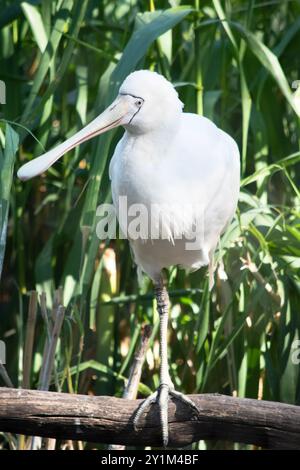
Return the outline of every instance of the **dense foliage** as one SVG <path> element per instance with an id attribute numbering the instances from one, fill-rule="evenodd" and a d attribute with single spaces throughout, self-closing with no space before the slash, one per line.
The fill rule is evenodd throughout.
<path id="1" fill-rule="evenodd" d="M 186 1 L 182 7 L 180 1 L 110 0 L 39 0 L 24 2 L 1 0 L 0 29 L 0 79 L 6 84 L 6 104 L 0 104 L 0 210 L 0 274 L 0 339 L 6 343 L 6 371 L 14 386 L 38 387 L 44 347 L 54 318 L 51 311 L 61 298 L 66 310 L 56 354 L 50 388 L 70 392 L 121 395 L 143 324 L 154 325 L 140 388 L 141 397 L 158 386 L 157 315 L 154 308 L 151 283 L 147 281 L 139 288 L 127 241 L 100 242 L 95 233 L 97 204 L 111 199 L 108 175 L 108 163 L 123 130 L 113 131 L 82 145 L 67 155 L 43 176 L 25 183 L 16 179 L 16 169 L 22 164 L 62 141 L 96 116 L 114 97 L 122 80 L 133 70 L 143 68 L 159 71 L 175 84 L 186 111 L 202 113 L 235 138 L 241 151 L 242 183 L 238 213 L 223 238 L 216 259 L 224 258 L 217 271 L 215 287 L 209 295 L 206 269 L 187 276 L 175 267 L 168 275 L 172 302 L 169 339 L 171 374 L 177 389 L 189 393 L 210 391 L 300 404 L 299 345 L 295 342 L 300 336 L 300 305 L 299 142 L 299 90 L 296 80 L 300 80 L 300 5 L 298 1 Z M 33 339 L 26 328 L 29 305 L 29 293 L 33 290 L 47 293 L 37 314 Z M 3 435 L 3 446 L 17 446 L 13 436 Z M 9 383 L 3 368 L 1 385 Z M 29 356 L 31 341 L 33 345 L 32 361 Z M 36 298 L 31 294 L 33 310 Z"/>

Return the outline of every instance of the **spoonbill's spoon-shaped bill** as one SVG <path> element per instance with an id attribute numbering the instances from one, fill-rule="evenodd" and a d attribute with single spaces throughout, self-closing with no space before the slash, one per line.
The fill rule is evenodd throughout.
<path id="1" fill-rule="evenodd" d="M 130 95 L 119 95 L 115 101 L 101 114 L 86 126 L 74 135 L 53 149 L 25 164 L 19 169 L 17 175 L 21 180 L 25 181 L 41 174 L 47 170 L 51 166 L 62 156 L 69 151 L 80 144 L 88 140 L 120 125 L 127 125 L 133 117 L 137 113 L 143 102 L 142 98 L 134 97 Z"/>

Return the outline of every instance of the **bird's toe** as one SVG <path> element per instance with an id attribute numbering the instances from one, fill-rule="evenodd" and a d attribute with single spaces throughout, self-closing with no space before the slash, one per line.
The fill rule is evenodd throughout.
<path id="1" fill-rule="evenodd" d="M 156 390 L 155 392 L 145 399 L 138 408 L 135 415 L 133 421 L 133 425 L 136 432 L 138 429 L 140 420 L 143 414 L 151 405 L 157 401 L 158 393 Z"/>
<path id="2" fill-rule="evenodd" d="M 182 393 L 177 391 L 173 389 L 169 392 L 171 396 L 180 401 L 184 404 L 189 406 L 192 410 L 195 415 L 199 416 L 199 411 L 197 407 L 193 401 L 188 397 Z"/>
<path id="3" fill-rule="evenodd" d="M 172 383 L 170 384 L 161 384 L 158 390 L 144 400 L 139 407 L 137 411 L 133 420 L 134 429 L 137 431 L 139 427 L 140 420 L 142 416 L 150 407 L 153 403 L 158 403 L 159 407 L 163 446 L 167 448 L 169 440 L 168 415 L 168 404 L 170 396 L 180 401 L 192 409 L 193 413 L 198 416 L 199 412 L 196 406 L 191 399 L 186 396 L 180 392 L 176 391 Z"/>

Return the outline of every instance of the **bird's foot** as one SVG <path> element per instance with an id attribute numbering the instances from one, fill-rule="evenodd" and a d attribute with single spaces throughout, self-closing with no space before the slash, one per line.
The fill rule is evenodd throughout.
<path id="1" fill-rule="evenodd" d="M 137 411 L 133 421 L 134 429 L 137 430 L 138 428 L 139 422 L 144 412 L 149 409 L 152 404 L 158 403 L 160 412 L 160 420 L 162 431 L 162 436 L 163 446 L 167 447 L 169 439 L 168 420 L 168 405 L 169 397 L 171 396 L 185 404 L 192 409 L 194 415 L 199 415 L 199 411 L 193 401 L 183 394 L 175 390 L 173 384 L 164 384 L 164 383 L 160 385 L 159 389 L 152 394 L 143 401 L 139 407 Z"/>

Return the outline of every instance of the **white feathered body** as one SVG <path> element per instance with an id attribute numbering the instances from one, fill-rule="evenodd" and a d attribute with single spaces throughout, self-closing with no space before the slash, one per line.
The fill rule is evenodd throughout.
<path id="1" fill-rule="evenodd" d="M 110 167 L 113 199 L 117 211 L 121 229 L 128 236 L 135 260 L 139 268 L 157 282 L 162 269 L 174 265 L 179 265 L 189 270 L 194 270 L 209 263 L 212 272 L 212 257 L 220 236 L 233 217 L 237 203 L 239 191 L 239 154 L 237 146 L 233 139 L 207 119 L 196 115 L 182 112 L 183 105 L 174 86 L 160 74 L 147 70 L 138 70 L 128 75 L 120 87 L 116 98 L 107 109 L 81 130 L 61 144 L 32 161 L 28 162 L 19 169 L 18 176 L 24 181 L 45 171 L 64 154 L 84 141 L 120 125 L 124 126 L 126 131 L 116 148 Z M 137 217 L 136 206 L 143 209 L 143 217 Z M 126 199 L 126 207 L 119 203 L 121 197 Z M 138 228 L 137 219 L 144 222 Z M 132 213 L 127 217 L 127 211 Z"/>
<path id="2" fill-rule="evenodd" d="M 136 239 L 129 238 L 135 261 L 140 269 L 156 282 L 159 278 L 161 270 L 172 265 L 179 265 L 189 270 L 194 270 L 211 263 L 213 254 L 220 236 L 230 222 L 235 212 L 239 193 L 240 169 L 239 151 L 235 141 L 208 119 L 194 114 L 181 113 L 177 127 L 168 132 L 168 128 L 156 132 L 138 135 L 126 132 L 117 146 L 110 165 L 113 201 L 117 211 L 119 207 L 119 196 L 126 196 L 128 207 L 134 204 L 144 204 L 150 214 L 158 208 L 162 211 L 162 224 L 159 229 L 160 235 L 164 234 L 164 238 L 154 239 L 141 229 L 141 236 Z M 187 243 L 191 241 L 197 231 L 199 241 L 196 249 L 187 249 Z M 123 232 L 127 233 L 126 221 L 119 217 L 120 224 Z M 182 237 L 178 240 L 181 231 Z"/>

